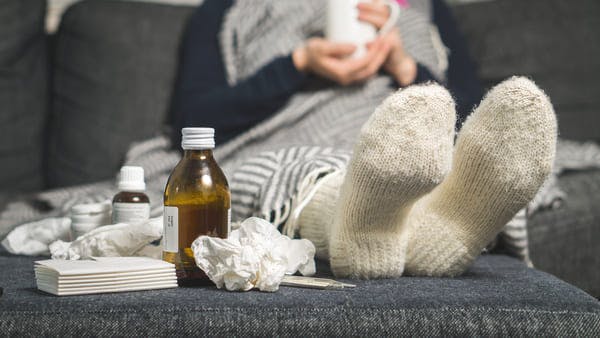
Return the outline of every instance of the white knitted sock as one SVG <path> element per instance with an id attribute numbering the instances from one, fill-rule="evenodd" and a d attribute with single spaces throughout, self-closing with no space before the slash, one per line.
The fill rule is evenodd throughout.
<path id="1" fill-rule="evenodd" d="M 329 238 L 334 217 L 336 204 L 345 173 L 344 171 L 338 171 L 321 178 L 320 185 L 310 201 L 303 209 L 298 219 L 299 234 L 301 238 L 310 240 L 315 245 L 317 258 L 329 260 Z"/>
<path id="2" fill-rule="evenodd" d="M 377 109 L 362 129 L 356 144 L 342 184 L 330 235 L 329 248 L 330 261 L 334 274 L 340 277 L 371 278 L 400 276 L 403 272 L 407 238 L 404 223 L 405 217 L 415 201 L 438 185 L 449 170 L 451 164 L 455 118 L 454 101 L 444 88 L 435 84 L 408 87 L 389 96 Z"/>
<path id="3" fill-rule="evenodd" d="M 492 89 L 476 110 L 466 121 L 457 139 L 451 172 L 440 185 L 416 204 L 408 218 L 410 236 L 406 262 L 406 273 L 413 275 L 442 276 L 455 276 L 465 271 L 482 250 L 511 218 L 531 200 L 550 172 L 554 156 L 557 133 L 556 118 L 550 101 L 536 85 L 528 79 L 513 77 Z"/>

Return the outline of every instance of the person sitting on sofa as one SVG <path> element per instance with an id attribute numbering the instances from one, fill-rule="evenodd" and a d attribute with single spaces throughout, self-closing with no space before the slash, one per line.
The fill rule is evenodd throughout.
<path id="1" fill-rule="evenodd" d="M 331 85 L 350 86 L 367 81 L 377 73 L 382 72 L 393 78 L 397 88 L 429 81 L 443 82 L 424 65 L 404 51 L 400 30 L 396 28 L 373 42 L 366 56 L 358 60 L 347 58 L 355 49 L 355 45 L 330 42 L 321 37 L 310 37 L 291 53 L 274 59 L 244 81 L 234 86 L 228 84 L 218 36 L 224 16 L 234 0 L 207 0 L 192 14 L 183 42 L 181 61 L 174 99 L 175 144 L 179 143 L 179 130 L 185 126 L 213 126 L 217 131 L 217 145 L 222 144 L 254 126 L 277 112 L 293 94 L 303 89 L 310 75 L 329 80 Z M 433 0 L 432 4 L 433 22 L 437 27 L 443 43 L 449 51 L 447 75 L 447 86 L 457 102 L 459 115 L 458 123 L 462 122 L 472 108 L 480 101 L 483 91 L 477 77 L 474 64 L 470 57 L 464 40 L 458 30 L 450 10 L 443 0 Z M 359 4 L 360 18 L 380 29 L 388 18 L 388 8 L 383 2 L 376 0 L 372 3 L 364 2 Z"/>
<path id="2" fill-rule="evenodd" d="M 174 100 L 176 126 L 212 126 L 219 132 L 221 143 L 232 139 L 278 111 L 294 93 L 304 90 L 303 86 L 310 76 L 328 79 L 338 86 L 366 83 L 381 70 L 393 78 L 397 87 L 402 87 L 382 102 L 361 129 L 345 171 L 332 173 L 321 178 L 298 221 L 300 236 L 320 244 L 321 256 L 329 259 L 333 271 L 337 277 L 371 278 L 396 277 L 403 275 L 454 276 L 464 272 L 484 248 L 513 216 L 531 200 L 550 172 L 556 144 L 556 119 L 550 101 L 534 83 L 524 78 L 512 78 L 494 88 L 466 120 L 455 142 L 456 103 L 446 88 L 433 83 L 417 84 L 436 79 L 436 70 L 429 69 L 403 50 L 401 32 L 395 30 L 371 43 L 367 55 L 360 59 L 344 59 L 355 49 L 351 46 L 331 43 L 319 37 L 308 37 L 304 44 L 287 55 L 275 58 L 235 85 L 229 85 L 219 46 L 220 25 L 233 0 L 206 0 L 193 16 L 184 42 L 182 62 Z M 451 49 L 447 78 L 447 87 L 457 99 L 460 119 L 479 101 L 480 91 L 472 66 L 458 38 L 452 44 L 447 35 L 457 37 L 455 29 L 443 26 L 451 22 L 442 1 L 433 0 L 434 13 L 444 41 Z M 384 6 L 377 2 L 360 4 L 361 18 L 379 27 L 388 16 Z"/>

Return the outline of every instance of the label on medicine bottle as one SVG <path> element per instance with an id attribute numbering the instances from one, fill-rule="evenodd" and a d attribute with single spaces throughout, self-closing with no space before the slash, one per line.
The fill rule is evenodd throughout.
<path id="1" fill-rule="evenodd" d="M 227 236 L 228 238 L 231 234 L 232 229 L 231 224 L 231 208 L 229 208 L 227 214 L 227 223 L 228 229 Z"/>
<path id="2" fill-rule="evenodd" d="M 126 203 L 118 202 L 113 204 L 113 216 L 112 214 L 113 223 L 129 223 L 129 224 L 142 222 L 148 220 L 150 217 L 150 207 L 149 203 Z"/>
<path id="3" fill-rule="evenodd" d="M 178 207 L 166 206 L 164 208 L 164 215 L 163 220 L 164 230 L 163 234 L 164 238 L 164 251 L 169 252 L 176 253 L 179 251 L 178 238 Z"/>

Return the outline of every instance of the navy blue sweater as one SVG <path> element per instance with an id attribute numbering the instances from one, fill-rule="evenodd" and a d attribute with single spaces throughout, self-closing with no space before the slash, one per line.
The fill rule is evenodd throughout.
<path id="1" fill-rule="evenodd" d="M 254 126 L 272 115 L 284 105 L 291 95 L 300 90 L 307 81 L 307 76 L 296 69 L 290 55 L 277 58 L 264 66 L 252 76 L 234 86 L 229 86 L 227 82 L 218 37 L 224 15 L 227 9 L 233 4 L 233 0 L 207 0 L 191 16 L 182 44 L 181 57 L 177 81 L 173 99 L 174 133 L 175 147 L 179 146 L 180 135 L 179 130 L 187 126 L 209 126 L 216 129 L 216 144 L 221 144 Z M 474 105 L 478 103 L 482 95 L 482 90 L 464 40 L 458 31 L 450 10 L 442 0 L 433 0 L 434 22 L 438 27 L 443 42 L 450 50 L 447 86 L 457 102 L 460 121 L 464 119 Z M 424 66 L 419 64 L 415 83 L 436 80 L 432 73 Z"/>

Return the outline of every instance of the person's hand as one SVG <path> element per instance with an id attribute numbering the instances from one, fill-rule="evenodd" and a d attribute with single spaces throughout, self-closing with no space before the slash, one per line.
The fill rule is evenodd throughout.
<path id="1" fill-rule="evenodd" d="M 401 86 L 406 86 L 413 83 L 417 74 L 417 68 L 415 60 L 404 51 L 403 45 L 399 29 L 395 27 L 388 32 L 383 33 L 382 38 L 388 42 L 391 46 L 390 52 L 386 59 L 384 66 L 385 71 L 392 75 Z M 379 30 L 385 25 L 390 15 L 388 6 L 382 0 L 374 0 L 370 2 L 361 2 L 358 4 L 359 14 L 359 20 L 372 24 Z"/>
<path id="2" fill-rule="evenodd" d="M 411 84 L 415 81 L 417 74 L 417 65 L 414 59 L 404 51 L 399 29 L 395 27 L 388 32 L 384 34 L 383 39 L 388 40 L 388 43 L 392 46 L 384 64 L 384 68 L 389 74 L 393 76 L 398 83 L 403 87 Z"/>
<path id="3" fill-rule="evenodd" d="M 307 40 L 306 44 L 298 48 L 293 52 L 292 57 L 294 64 L 299 71 L 311 73 L 324 77 L 344 86 L 365 81 L 378 72 L 386 60 L 391 49 L 390 40 L 382 38 L 378 38 L 369 45 L 366 54 L 359 58 L 353 58 L 349 57 L 356 50 L 356 46 L 352 44 L 331 42 L 321 38 L 312 38 Z"/>
<path id="4" fill-rule="evenodd" d="M 358 19 L 361 21 L 367 22 L 375 26 L 377 30 L 381 29 L 385 25 L 389 18 L 390 14 L 390 10 L 388 6 L 381 0 L 371 0 L 370 2 L 364 1 L 359 2 L 357 6 L 359 13 Z"/>

